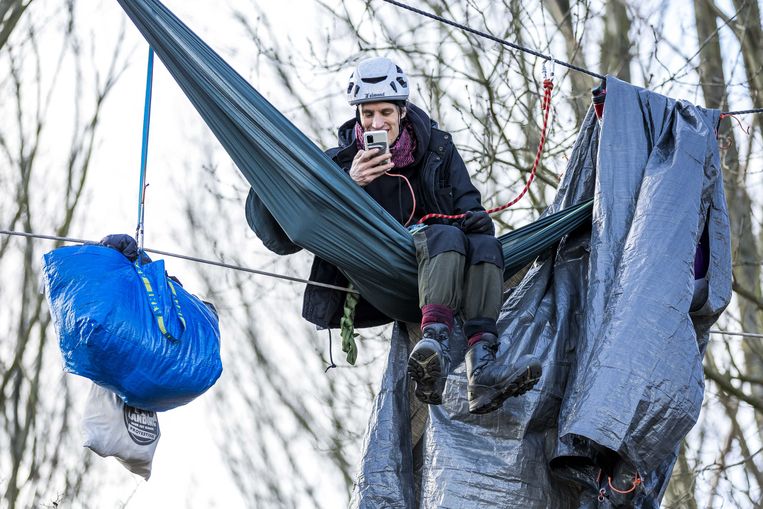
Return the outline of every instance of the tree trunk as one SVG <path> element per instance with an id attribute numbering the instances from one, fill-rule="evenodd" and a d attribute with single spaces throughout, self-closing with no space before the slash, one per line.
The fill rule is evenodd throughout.
<path id="1" fill-rule="evenodd" d="M 746 165 L 739 161 L 739 156 L 731 122 L 722 120 L 719 127 L 719 138 L 726 148 L 721 156 L 731 227 L 734 281 L 745 289 L 744 294 L 737 293 L 741 327 L 744 331 L 758 333 L 761 321 L 761 313 L 757 303 L 761 298 L 759 254 L 752 226 L 752 202 L 746 188 Z M 695 0 L 695 12 L 698 41 L 701 47 L 699 69 L 701 85 L 707 106 L 711 108 L 727 108 L 728 100 L 725 86 L 723 62 L 719 38 L 714 34 L 717 27 L 717 9 L 711 0 Z M 758 379 L 763 378 L 763 354 L 760 343 L 748 340 L 743 342 L 745 376 Z M 751 384 L 753 398 L 763 399 L 763 385 Z M 757 411 L 756 418 L 759 426 L 763 426 L 763 415 Z"/>
<path id="2" fill-rule="evenodd" d="M 630 67 L 632 58 L 631 53 L 632 44 L 628 35 L 630 30 L 631 22 L 627 12 L 625 0 L 607 0 L 604 21 L 604 33 L 601 45 L 601 72 L 614 75 L 627 82 L 631 81 Z"/>
<path id="3" fill-rule="evenodd" d="M 732 24 L 734 28 L 741 47 L 745 70 L 749 87 L 749 93 L 753 106 L 760 106 L 763 101 L 763 29 L 761 25 L 761 15 L 758 1 L 742 0 L 734 0 L 734 5 L 738 13 L 737 22 Z M 759 130 L 763 133 L 763 115 L 759 114 L 750 119 L 757 124 Z"/>
<path id="4" fill-rule="evenodd" d="M 585 68 L 586 66 L 580 42 L 576 37 L 572 22 L 569 0 L 551 0 L 546 5 L 565 40 L 567 61 L 575 65 Z M 580 125 L 587 110 L 590 102 L 590 90 L 592 86 L 591 77 L 579 72 L 571 71 L 568 76 L 571 83 L 571 105 L 575 114 L 575 124 Z"/>

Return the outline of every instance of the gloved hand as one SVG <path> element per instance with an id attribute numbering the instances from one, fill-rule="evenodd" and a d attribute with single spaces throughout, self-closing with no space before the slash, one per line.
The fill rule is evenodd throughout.
<path id="1" fill-rule="evenodd" d="M 99 244 L 112 248 L 120 252 L 132 262 L 135 262 L 138 258 L 138 245 L 134 238 L 126 234 L 110 234 L 100 240 Z M 146 254 L 142 252 L 141 261 L 144 264 L 151 263 L 150 257 Z"/>
<path id="2" fill-rule="evenodd" d="M 484 211 L 467 211 L 460 227 L 464 233 L 486 234 L 491 235 L 495 235 L 495 230 L 493 222 L 488 213 Z"/>

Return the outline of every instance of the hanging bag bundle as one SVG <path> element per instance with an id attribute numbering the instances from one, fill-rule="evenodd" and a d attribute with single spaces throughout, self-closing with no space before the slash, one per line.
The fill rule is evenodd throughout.
<path id="1" fill-rule="evenodd" d="M 213 385 L 222 372 L 219 347 L 220 336 L 217 316 L 200 300 L 167 278 L 162 259 L 147 264 L 133 263 L 115 249 L 96 245 L 60 247 L 44 256 L 44 279 L 51 311 L 58 334 L 66 371 L 83 376 L 116 393 L 129 405 L 145 410 L 164 411 L 188 403 Z"/>

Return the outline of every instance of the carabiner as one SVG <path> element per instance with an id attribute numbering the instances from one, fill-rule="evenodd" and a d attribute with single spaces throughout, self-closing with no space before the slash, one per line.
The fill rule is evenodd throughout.
<path id="1" fill-rule="evenodd" d="M 555 71 L 555 59 L 552 57 L 549 59 L 544 60 L 542 67 L 543 77 L 544 80 L 549 79 L 553 80 Z M 550 78 L 547 72 L 546 63 L 550 61 L 551 63 L 551 67 Z"/>

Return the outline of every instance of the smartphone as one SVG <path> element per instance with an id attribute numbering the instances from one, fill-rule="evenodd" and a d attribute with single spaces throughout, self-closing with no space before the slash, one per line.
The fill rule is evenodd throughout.
<path id="1" fill-rule="evenodd" d="M 381 130 L 379 131 L 367 131 L 363 133 L 363 137 L 365 149 L 368 150 L 372 148 L 379 148 L 379 153 L 375 155 L 378 155 L 389 152 L 387 133 L 386 131 Z"/>

